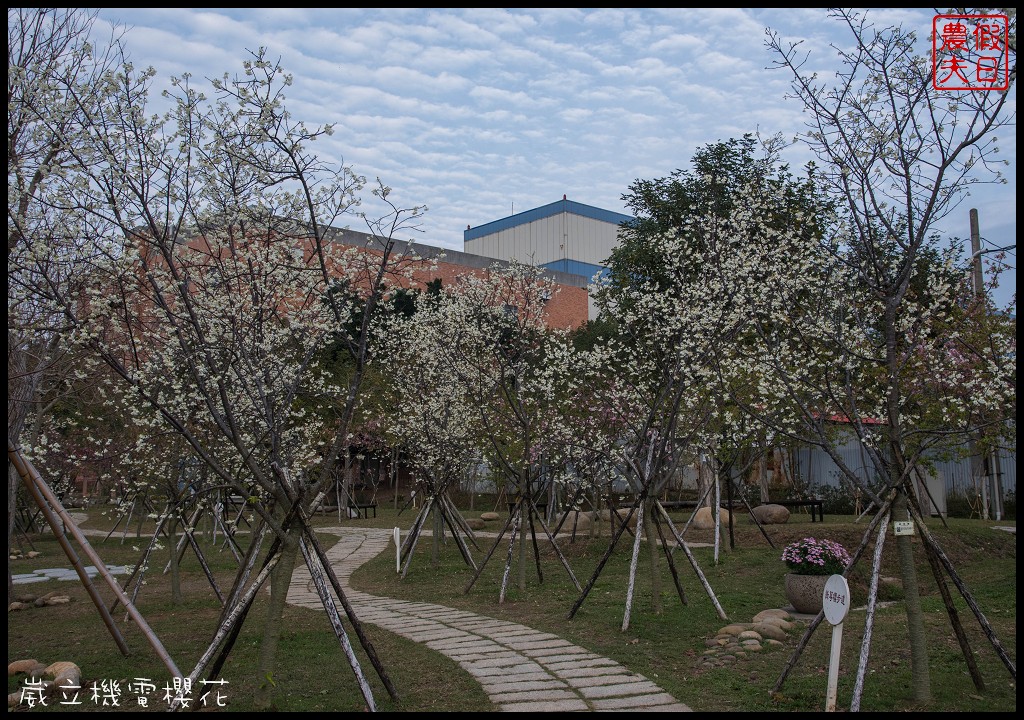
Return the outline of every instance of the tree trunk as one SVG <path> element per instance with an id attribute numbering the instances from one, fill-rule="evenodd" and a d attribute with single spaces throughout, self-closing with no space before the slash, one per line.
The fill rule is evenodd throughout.
<path id="1" fill-rule="evenodd" d="M 527 544 L 526 540 L 529 527 L 529 517 L 530 509 L 526 499 L 525 499 L 530 491 L 527 483 L 527 485 L 520 500 L 521 505 L 519 535 L 520 539 L 518 565 L 517 586 L 520 592 L 525 592 L 526 586 Z"/>
<path id="2" fill-rule="evenodd" d="M 270 596 L 257 663 L 257 676 L 259 683 L 255 704 L 257 709 L 264 710 L 270 709 L 272 692 L 275 685 L 273 675 L 276 668 L 276 656 L 281 633 L 283 612 L 299 549 L 299 536 L 293 531 L 288 531 L 282 539 L 281 558 L 272 574 Z"/>
<path id="3" fill-rule="evenodd" d="M 697 494 L 698 498 L 706 498 L 707 507 L 711 505 L 711 495 L 708 491 L 712 486 L 713 481 L 706 462 L 702 458 L 697 460 Z"/>
<path id="4" fill-rule="evenodd" d="M 442 532 L 442 518 L 441 513 L 442 511 L 440 502 L 433 502 L 433 538 L 431 556 L 432 567 L 439 567 L 440 555 L 440 547 Z"/>
<path id="5" fill-rule="evenodd" d="M 33 446 L 38 435 L 42 409 L 42 403 L 37 402 L 43 387 L 41 374 L 37 371 L 29 372 L 28 353 L 25 347 L 19 349 L 9 350 L 8 391 L 8 439 L 19 447 L 23 430 L 28 423 L 34 429 L 28 445 Z M 8 540 L 7 545 L 9 558 L 13 548 L 15 536 L 18 492 L 22 480 L 13 463 L 9 462 L 8 479 Z M 14 590 L 12 570 L 9 559 L 8 568 L 8 604 L 14 600 Z M 18 343 L 9 330 L 9 348 L 18 348 Z M 29 423 L 28 416 L 32 407 L 36 408 L 33 421 Z"/>
<path id="6" fill-rule="evenodd" d="M 183 602 L 181 587 L 178 554 L 177 531 L 178 519 L 177 515 L 173 515 L 168 527 L 168 541 L 170 556 L 170 578 L 171 586 L 172 604 L 179 605 Z"/>
<path id="7" fill-rule="evenodd" d="M 926 483 L 926 478 L 923 472 L 920 470 L 920 466 L 916 466 L 913 473 L 916 480 L 916 486 L 918 503 L 924 516 L 929 517 L 931 516 L 933 509 Z"/>
<path id="8" fill-rule="evenodd" d="M 16 509 L 18 490 L 20 486 L 20 478 L 12 463 L 9 462 L 8 469 L 8 540 L 7 545 L 9 558 L 12 553 L 14 542 L 16 519 Z M 8 604 L 14 601 L 14 589 L 12 569 L 10 559 L 8 565 Z"/>
<path id="9" fill-rule="evenodd" d="M 757 462 L 757 468 L 761 503 L 764 504 L 770 502 L 770 494 L 768 476 L 768 460 L 766 455 L 767 451 L 766 449 L 759 458 Z"/>
<path id="10" fill-rule="evenodd" d="M 654 499 L 649 497 L 644 500 L 643 527 L 643 533 L 647 542 L 651 575 L 652 611 L 656 614 L 662 614 L 660 570 L 657 557 L 658 549 L 657 545 L 658 535 L 653 525 Z"/>
<path id="11" fill-rule="evenodd" d="M 925 704 L 931 700 L 929 663 L 928 659 L 927 644 L 913 554 L 912 536 L 900 535 L 895 538 L 905 599 L 904 600 L 911 654 L 911 666 L 914 700 Z M 902 488 L 893 506 L 893 518 L 908 519 L 907 500 L 904 493 Z"/>
<path id="12" fill-rule="evenodd" d="M 985 476 L 983 459 L 976 443 L 972 440 L 971 445 L 971 452 L 970 463 L 972 482 L 972 487 L 967 491 L 975 494 L 973 500 L 980 503 L 979 511 L 982 519 L 988 519 L 987 496 L 985 489 L 987 479 Z"/>

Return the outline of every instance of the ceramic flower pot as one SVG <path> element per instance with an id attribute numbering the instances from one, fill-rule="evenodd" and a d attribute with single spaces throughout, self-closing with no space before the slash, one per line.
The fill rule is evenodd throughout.
<path id="1" fill-rule="evenodd" d="M 784 579 L 784 585 L 786 597 L 797 612 L 808 614 L 816 614 L 822 610 L 823 602 L 823 592 L 828 579 L 828 575 L 803 575 L 792 573 L 787 573 Z"/>

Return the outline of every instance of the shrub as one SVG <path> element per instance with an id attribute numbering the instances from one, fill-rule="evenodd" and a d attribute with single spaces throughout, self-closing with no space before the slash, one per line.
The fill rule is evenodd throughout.
<path id="1" fill-rule="evenodd" d="M 788 545 L 784 550 L 781 558 L 793 573 L 803 575 L 824 575 L 841 574 L 850 561 L 850 557 L 844 547 L 838 543 L 827 539 L 818 540 L 812 537 L 808 537 Z"/>

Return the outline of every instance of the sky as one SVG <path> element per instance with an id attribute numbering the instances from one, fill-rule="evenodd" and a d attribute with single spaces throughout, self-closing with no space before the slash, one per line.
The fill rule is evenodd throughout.
<path id="1" fill-rule="evenodd" d="M 840 65 L 830 44 L 848 44 L 850 33 L 823 9 L 486 9 L 320 9 L 111 8 L 99 10 L 98 33 L 117 23 L 128 28 L 123 41 L 135 66 L 156 68 L 156 91 L 168 86 L 170 77 L 190 73 L 194 81 L 238 73 L 249 52 L 264 47 L 295 79 L 286 92 L 289 112 L 309 125 L 334 123 L 334 135 L 317 142 L 316 152 L 392 189 L 391 199 L 400 207 L 427 206 L 426 214 L 400 238 L 462 251 L 464 230 L 563 198 L 630 215 L 622 198 L 634 181 L 661 178 L 686 168 L 698 147 L 751 133 L 792 139 L 805 128 L 801 104 L 788 96 L 790 75 L 771 67 L 773 58 L 765 44 L 767 27 L 809 53 L 808 67 L 831 79 Z M 978 208 L 984 249 L 1016 245 L 1015 125 L 998 137 L 1006 184 L 980 184 L 938 229 L 946 235 L 969 239 L 969 208 Z M 928 38 L 934 11 L 886 9 L 869 15 L 879 24 L 901 24 Z M 1015 248 L 1008 256 L 994 300 L 1003 307 L 1015 296 Z M 798 142 L 785 149 L 783 159 L 800 169 L 812 155 Z M 367 214 L 375 210 L 368 186 L 362 195 Z M 348 227 L 367 230 L 355 217 Z M 1015 113 L 1015 88 L 1008 109 Z"/>

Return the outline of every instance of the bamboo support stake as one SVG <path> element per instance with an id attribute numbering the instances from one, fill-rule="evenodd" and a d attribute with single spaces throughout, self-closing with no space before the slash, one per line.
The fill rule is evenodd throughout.
<path id="1" fill-rule="evenodd" d="M 637 511 L 637 522 L 632 551 L 623 620 L 621 627 L 621 631 L 625 632 L 628 628 L 629 624 L 633 598 L 640 545 L 643 532 L 643 502 L 641 498 L 638 498 L 636 507 Z"/>
<path id="2" fill-rule="evenodd" d="M 652 519 L 657 530 L 663 552 L 666 557 L 678 596 L 683 606 L 688 605 L 675 563 L 662 527 L 662 522 L 657 513 L 652 513 Z M 656 498 L 655 502 L 660 506 L 660 502 Z"/>
<path id="3" fill-rule="evenodd" d="M 924 541 L 931 549 L 937 559 L 941 564 L 974 614 L 987 638 L 1013 679 L 1016 680 L 1016 669 L 1015 664 L 1006 652 L 987 619 L 948 557 L 931 534 L 924 522 L 915 499 L 911 499 L 908 506 Z"/>
<path id="4" fill-rule="evenodd" d="M 714 489 L 714 540 L 713 561 L 715 565 L 719 565 L 719 561 L 721 526 L 721 491 L 719 479 L 716 471 L 713 483 Z"/>
<path id="5" fill-rule="evenodd" d="M 464 594 L 468 594 L 471 589 L 479 578 L 487 564 L 500 544 L 505 534 L 508 530 L 514 517 L 510 515 L 508 519 L 484 558 L 473 577 L 464 589 Z"/>
<path id="6" fill-rule="evenodd" d="M 139 563 L 137 563 L 122 586 L 122 590 L 127 593 L 128 589 L 138 574 L 138 582 L 135 590 L 132 595 L 132 601 L 134 602 L 142 582 L 142 578 L 148 565 L 150 555 L 158 540 L 158 536 L 165 518 L 163 516 L 158 523 L 155 531 Z M 111 614 L 115 611 L 119 603 L 119 599 L 115 598 L 110 608 Z"/>
<path id="7" fill-rule="evenodd" d="M 824 614 L 822 610 L 809 625 L 772 689 L 771 693 L 779 693 L 790 672 L 797 663 L 815 630 L 824 618 Z M 882 511 L 874 516 L 866 529 L 859 546 L 853 554 L 849 564 L 843 573 L 845 577 L 856 564 L 866 548 L 872 532 L 878 527 L 883 515 L 887 515 L 892 505 L 892 497 L 882 506 Z"/>
<path id="8" fill-rule="evenodd" d="M 375 648 L 366 635 L 361 624 L 356 615 L 354 609 L 348 600 L 333 568 L 312 528 L 302 520 L 305 537 L 319 559 L 321 565 L 358 638 L 367 656 L 392 699 L 398 701 L 399 695 L 377 654 Z"/>
<path id="9" fill-rule="evenodd" d="M 44 500 L 41 492 L 32 479 L 22 475 L 25 486 L 42 512 L 60 546 L 71 563 L 90 598 L 99 612 L 104 623 L 121 653 L 126 657 L 130 655 L 130 651 L 123 637 L 94 585 L 85 570 L 77 553 L 67 539 L 63 531 L 59 526 L 58 519 Z"/>
<path id="10" fill-rule="evenodd" d="M 442 502 L 447 509 L 450 517 L 454 519 L 463 533 L 470 541 L 477 550 L 480 550 L 479 546 L 476 542 L 475 534 L 459 511 L 454 506 L 448 497 L 445 494 L 442 498 Z M 452 533 L 455 534 L 454 528 Z"/>
<path id="11" fill-rule="evenodd" d="M 238 597 L 242 593 L 258 557 L 267 533 L 267 524 L 261 519 L 257 527 L 253 529 L 253 536 L 228 595 L 228 599 L 223 608 L 219 622 L 223 622 L 227 614 L 237 601 Z"/>
<path id="12" fill-rule="evenodd" d="M 240 595 L 237 602 L 227 613 L 222 620 L 214 637 L 207 649 L 200 658 L 189 677 L 189 686 L 193 685 L 209 664 L 220 645 L 235 628 L 240 619 L 245 616 L 258 591 L 266 581 L 282 556 L 280 550 L 274 549 L 272 554 L 247 590 Z M 171 711 L 176 710 L 180 705 L 184 695 L 184 686 L 171 702 Z"/>
<path id="13" fill-rule="evenodd" d="M 198 543 L 194 538 L 194 534 L 186 530 L 189 534 L 189 541 L 206 576 L 218 599 L 223 607 L 225 600 L 203 553 Z"/>
<path id="14" fill-rule="evenodd" d="M 443 520 L 448 526 L 451 531 L 453 539 L 465 562 L 475 571 L 477 567 L 468 548 L 463 540 L 458 528 L 458 523 L 454 521 L 451 515 L 451 510 L 445 502 L 443 496 L 437 504 Z"/>
<path id="15" fill-rule="evenodd" d="M 535 563 L 539 582 L 543 584 L 543 577 L 541 565 L 539 548 L 536 535 L 534 520 L 535 514 L 540 520 L 540 513 L 536 512 L 536 508 L 531 497 L 524 497 L 521 502 L 528 503 L 526 509 L 528 514 L 527 517 L 530 530 L 535 559 Z"/>
<path id="16" fill-rule="evenodd" d="M 47 503 L 54 509 L 61 520 L 111 589 L 125 606 L 133 620 L 170 673 L 174 677 L 182 677 L 181 673 L 159 639 L 142 616 L 126 596 L 101 559 L 91 546 L 29 460 L 23 456 L 9 439 L 8 444 L 9 458 L 27 485 L 34 485 Z"/>
<path id="17" fill-rule="evenodd" d="M 728 620 L 726 613 L 722 608 L 709 582 L 704 575 L 691 551 L 684 541 L 682 536 L 676 529 L 664 507 L 658 501 L 657 506 L 677 542 L 677 546 L 681 547 L 701 583 L 716 609 L 719 616 L 722 620 Z"/>
<path id="18" fill-rule="evenodd" d="M 300 548 L 318 594 L 330 621 L 333 629 L 359 685 L 360 690 L 370 712 L 376 712 L 376 706 L 371 689 L 362 670 L 343 625 L 336 606 L 324 580 L 323 573 L 323 568 L 318 557 L 312 554 L 304 538 L 300 538 Z"/>
<path id="19" fill-rule="evenodd" d="M 578 591 L 582 589 L 567 560 L 555 541 L 555 538 L 549 530 L 544 520 L 539 513 L 536 513 L 537 518 L 555 553 Z M 534 509 L 536 512 L 536 505 Z"/>
<path id="20" fill-rule="evenodd" d="M 406 541 L 410 543 L 403 568 L 400 577 L 405 578 L 414 556 L 416 546 L 422 533 L 422 524 L 413 535 L 412 533 Z M 425 509 L 429 508 L 429 502 L 424 505 Z"/>
<path id="21" fill-rule="evenodd" d="M 420 510 L 412 529 L 403 544 L 402 556 L 411 558 L 411 554 L 419 540 L 424 525 L 428 517 L 433 504 L 433 498 L 428 498 Z M 406 563 L 406 568 L 408 568 L 408 559 Z"/>
<path id="22" fill-rule="evenodd" d="M 882 554 L 889 520 L 889 511 L 887 510 L 880 524 L 875 546 L 874 553 L 865 622 L 865 626 L 851 706 L 851 712 L 859 712 L 864 682 L 866 676 L 877 596 Z"/>
<path id="23" fill-rule="evenodd" d="M 518 528 L 518 521 L 522 509 L 520 504 L 513 516 L 512 527 L 507 560 L 502 579 L 499 596 L 499 605 L 504 602 L 513 556 L 513 550 L 515 545 Z"/>
<path id="24" fill-rule="evenodd" d="M 610 543 L 587 584 L 574 604 L 567 616 L 567 619 L 572 619 L 581 606 L 592 589 L 611 555 L 619 539 L 624 532 L 633 513 L 634 506 L 627 515 L 624 522 L 620 524 L 617 530 L 613 530 L 613 535 Z"/>

